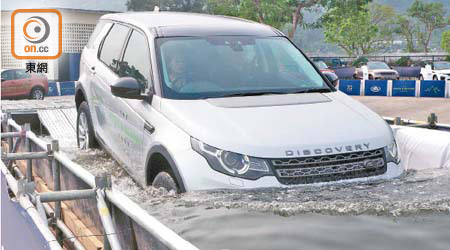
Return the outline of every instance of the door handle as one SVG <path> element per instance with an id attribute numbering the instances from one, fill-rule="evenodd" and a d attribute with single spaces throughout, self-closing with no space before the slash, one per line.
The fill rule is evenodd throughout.
<path id="1" fill-rule="evenodd" d="M 150 135 L 154 133 L 155 129 L 154 126 L 153 126 L 150 124 L 146 122 L 144 125 L 144 131 L 146 131 L 149 135 L 150 133 Z"/>

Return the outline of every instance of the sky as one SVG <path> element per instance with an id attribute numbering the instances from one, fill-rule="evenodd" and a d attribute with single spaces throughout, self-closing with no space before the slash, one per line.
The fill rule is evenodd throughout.
<path id="1" fill-rule="evenodd" d="M 2 0 L 1 3 L 1 10 L 13 10 L 23 8 L 29 9 L 32 8 L 71 8 L 76 9 L 95 10 L 114 11 L 121 12 L 126 11 L 126 0 Z"/>

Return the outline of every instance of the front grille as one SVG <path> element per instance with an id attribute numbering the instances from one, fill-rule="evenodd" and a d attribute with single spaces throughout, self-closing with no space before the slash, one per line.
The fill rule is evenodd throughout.
<path id="1" fill-rule="evenodd" d="M 387 168 L 383 149 L 379 149 L 369 151 L 330 155 L 295 158 L 271 159 L 270 163 L 279 182 L 286 185 L 306 184 L 311 183 L 336 181 L 340 180 L 358 178 L 379 175 L 385 173 Z"/>
<path id="2" fill-rule="evenodd" d="M 394 76 L 395 74 L 396 73 L 388 72 L 381 72 L 380 74 L 384 76 Z"/>

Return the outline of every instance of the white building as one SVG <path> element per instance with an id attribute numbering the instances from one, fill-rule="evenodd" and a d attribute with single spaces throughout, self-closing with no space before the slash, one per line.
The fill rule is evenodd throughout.
<path id="1" fill-rule="evenodd" d="M 77 80 L 79 69 L 79 56 L 83 49 L 96 25 L 99 18 L 103 15 L 112 12 L 110 11 L 89 10 L 60 8 L 56 8 L 61 12 L 62 18 L 62 54 L 57 60 L 35 60 L 35 62 L 48 62 L 48 71 L 47 76 L 49 80 L 58 81 L 72 81 Z M 1 10 L 1 68 L 25 68 L 25 64 L 34 60 L 19 60 L 14 58 L 11 53 L 11 14 L 13 10 Z"/>

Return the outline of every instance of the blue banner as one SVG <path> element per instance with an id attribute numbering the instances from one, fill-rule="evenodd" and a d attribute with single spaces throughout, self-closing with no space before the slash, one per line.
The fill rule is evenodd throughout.
<path id="1" fill-rule="evenodd" d="M 75 93 L 75 83 L 72 81 L 68 81 L 66 82 L 60 82 L 60 88 L 61 96 L 68 95 L 74 95 Z"/>
<path id="2" fill-rule="evenodd" d="M 387 96 L 387 80 L 366 80 L 365 83 L 364 95 L 369 96 Z"/>
<path id="3" fill-rule="evenodd" d="M 360 95 L 361 80 L 339 80 L 339 90 L 347 94 L 348 95 Z"/>
<path id="4" fill-rule="evenodd" d="M 398 96 L 415 97 L 416 93 L 416 81 L 414 80 L 393 80 L 392 83 L 392 96 Z"/>
<path id="5" fill-rule="evenodd" d="M 444 98 L 445 96 L 445 81 L 443 80 L 440 81 L 436 80 L 423 80 L 422 82 L 421 80 L 420 91 L 420 97 L 437 97 Z"/>
<path id="6" fill-rule="evenodd" d="M 47 96 L 57 96 L 59 95 L 58 91 L 57 84 L 56 82 L 48 82 L 48 92 Z"/>

